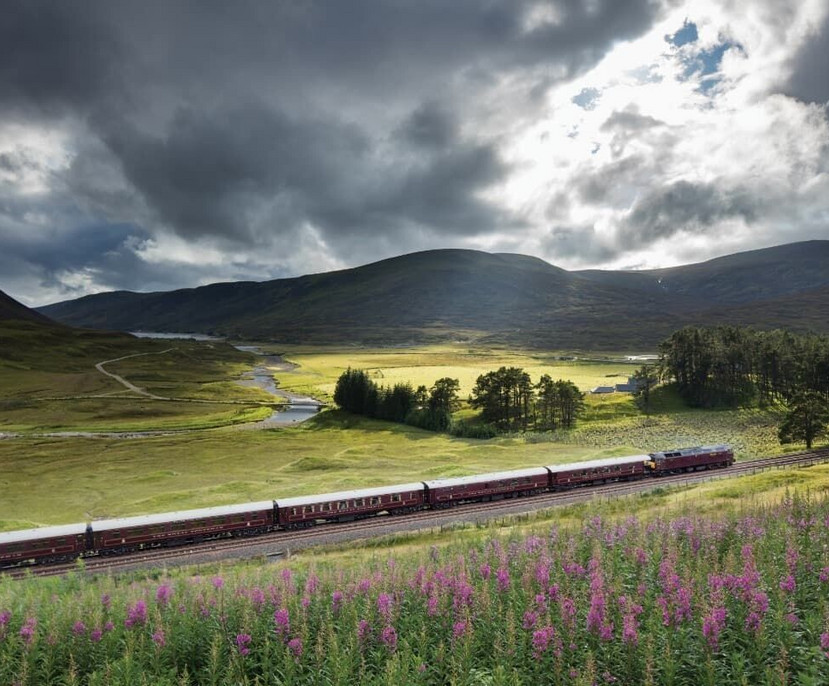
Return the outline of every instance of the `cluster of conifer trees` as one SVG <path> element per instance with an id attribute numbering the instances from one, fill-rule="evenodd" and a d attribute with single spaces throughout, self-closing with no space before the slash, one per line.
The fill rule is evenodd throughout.
<path id="1" fill-rule="evenodd" d="M 333 400 L 343 409 L 356 414 L 394 422 L 403 423 L 434 431 L 447 431 L 451 423 L 451 413 L 458 408 L 458 380 L 445 377 L 436 381 L 430 390 L 420 385 L 416 390 L 409 383 L 397 383 L 390 387 L 380 386 L 374 382 L 366 371 L 348 368 L 338 379 Z"/>
<path id="2" fill-rule="evenodd" d="M 769 404 L 777 402 L 789 403 L 797 396 L 811 391 L 829 399 L 829 338 L 817 335 L 802 335 L 780 330 L 766 332 L 732 326 L 721 326 L 714 328 L 686 327 L 677 331 L 660 346 L 663 378 L 674 378 L 680 396 L 690 405 L 702 407 L 737 406 L 751 402 Z"/>
<path id="3" fill-rule="evenodd" d="M 537 384 L 533 384 L 529 374 L 519 367 L 503 367 L 478 377 L 470 399 L 471 406 L 481 410 L 482 418 L 502 430 L 552 430 L 572 427 L 577 417 L 584 410 L 584 395 L 571 381 L 563 380 L 554 381 L 549 375 L 543 375 Z"/>
<path id="4" fill-rule="evenodd" d="M 485 427 L 461 424 L 455 427 L 455 433 L 472 437 L 490 437 L 499 431 L 522 430 L 552 430 L 572 427 L 577 417 L 584 410 L 584 396 L 572 382 L 563 380 L 554 381 L 549 375 L 542 376 L 538 383 L 533 384 L 528 373 L 518 367 L 502 368 L 479 376 L 470 399 L 470 406 L 480 410 Z M 437 380 L 430 389 L 423 386 L 414 389 L 410 384 L 400 383 L 387 387 L 376 384 L 365 370 L 349 369 L 338 378 L 333 399 L 344 410 L 365 416 L 408 424 L 435 431 L 449 431 L 452 427 L 452 413 L 459 408 L 459 380 L 446 377 Z"/>

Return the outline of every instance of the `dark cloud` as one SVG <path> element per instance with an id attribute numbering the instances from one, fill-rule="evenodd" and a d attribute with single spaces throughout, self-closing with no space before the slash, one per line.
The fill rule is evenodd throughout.
<path id="1" fill-rule="evenodd" d="M 0 100 L 9 115 L 28 116 L 37 111 L 53 114 L 63 114 L 69 111 L 84 113 L 92 106 L 101 106 L 108 96 L 108 92 L 117 86 L 112 80 L 111 68 L 123 59 L 111 30 L 95 11 L 86 11 L 70 4 L 21 0 L 11 0 L 4 3 L 0 25 Z"/>
<path id="2" fill-rule="evenodd" d="M 722 190 L 713 184 L 679 181 L 649 193 L 635 204 L 617 236 L 619 246 L 626 251 L 686 231 L 699 234 L 717 230 L 721 222 L 733 219 L 740 219 L 749 224 L 757 219 L 761 202 L 744 189 Z"/>
<path id="3" fill-rule="evenodd" d="M 457 134 L 457 125 L 453 117 L 436 103 L 430 102 L 419 106 L 404 123 L 401 129 L 401 134 L 404 139 L 418 146 L 443 148 L 452 143 Z"/>
<path id="4" fill-rule="evenodd" d="M 140 271 L 133 242 L 109 242 L 125 225 L 138 241 L 165 234 L 242 251 L 270 249 L 275 264 L 286 264 L 295 242 L 311 226 L 334 259 L 363 261 L 422 247 L 427 236 L 432 247 L 522 225 L 522 220 L 485 199 L 487 190 L 503 181 L 510 171 L 501 154 L 503 122 L 539 111 L 547 89 L 592 67 L 616 42 L 643 34 L 662 9 L 658 0 L 557 0 L 555 22 L 527 23 L 536 0 L 407 0 L 392 3 L 375 0 L 279 2 L 256 1 L 240 6 L 219 1 L 95 0 L 78 5 L 39 0 L 8 0 L 0 26 L 0 121 L 39 121 L 66 131 L 72 163 L 66 170 L 50 170 L 50 202 L 66 209 L 65 215 L 51 214 L 57 232 L 71 239 L 104 233 L 104 239 L 76 240 L 90 255 L 84 267 L 99 280 L 111 279 L 103 263 L 122 259 L 126 274 Z M 43 274 L 60 274 L 58 254 L 25 253 Z M 9 174 L 22 159 L 0 158 L 0 173 Z M 78 257 L 66 255 L 64 270 L 82 269 Z"/>
<path id="5" fill-rule="evenodd" d="M 644 158 L 638 155 L 631 155 L 605 165 L 596 172 L 582 174 L 575 182 L 575 190 L 583 202 L 593 205 L 603 205 L 616 202 L 616 198 L 627 189 L 638 184 L 641 171 L 650 172 L 650 168 Z"/>
<path id="6" fill-rule="evenodd" d="M 785 93 L 806 102 L 824 104 L 829 103 L 829 12 L 814 34 L 807 39 L 795 57 L 791 66 L 791 74 L 783 89 Z"/>

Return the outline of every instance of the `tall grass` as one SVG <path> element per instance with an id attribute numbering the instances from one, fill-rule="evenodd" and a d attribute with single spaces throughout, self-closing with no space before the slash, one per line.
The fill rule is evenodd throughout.
<path id="1" fill-rule="evenodd" d="M 288 565 L 255 567 L 203 577 L 151 577 L 126 583 L 115 577 L 92 581 L 80 573 L 59 581 L 3 582 L 0 586 L 0 684 L 357 684 L 821 684 L 829 682 L 829 501 L 825 498 L 789 495 L 772 506 L 758 506 L 725 516 L 606 520 L 594 515 L 572 528 L 553 526 L 540 535 L 483 536 L 476 540 L 399 556 L 376 555 L 352 565 L 324 564 L 298 571 Z"/>

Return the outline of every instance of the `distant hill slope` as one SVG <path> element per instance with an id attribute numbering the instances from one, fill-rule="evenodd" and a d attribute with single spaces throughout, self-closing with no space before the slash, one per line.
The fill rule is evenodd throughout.
<path id="1" fill-rule="evenodd" d="M 59 326 L 57 323 L 40 313 L 27 307 L 9 296 L 0 290 L 0 322 L 7 321 L 18 321 L 33 322 L 48 325 Z"/>
<path id="2" fill-rule="evenodd" d="M 40 308 L 40 312 L 70 325 L 122 330 L 195 331 L 285 342 L 385 344 L 419 343 L 443 340 L 471 340 L 537 347 L 603 349 L 650 348 L 683 324 L 740 322 L 764 328 L 782 326 L 803 330 L 829 330 L 827 313 L 829 289 L 829 241 L 813 241 L 738 254 L 695 265 L 642 272 L 566 271 L 533 257 L 462 250 L 437 250 L 406 255 L 347 270 L 258 283 L 248 282 L 225 283 L 164 293 L 118 292 L 89 296 Z"/>

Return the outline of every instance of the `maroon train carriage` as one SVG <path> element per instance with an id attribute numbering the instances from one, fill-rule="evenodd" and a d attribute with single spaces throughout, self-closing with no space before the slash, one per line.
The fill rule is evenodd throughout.
<path id="1" fill-rule="evenodd" d="M 215 538 L 259 534 L 271 530 L 274 525 L 274 508 L 273 501 L 256 502 L 123 518 L 96 521 L 92 523 L 93 548 L 101 554 L 115 553 L 154 547 L 181 545 Z"/>
<path id="2" fill-rule="evenodd" d="M 33 529 L 4 532 L 0 533 L 0 567 L 32 562 L 63 561 L 78 558 L 87 548 L 87 526 L 84 522 L 76 524 L 52 526 Z"/>
<path id="3" fill-rule="evenodd" d="M 500 499 L 508 497 L 518 497 L 543 492 L 549 488 L 550 473 L 543 467 L 537 467 L 508 471 L 452 478 L 437 479 L 423 482 L 426 487 L 428 505 L 433 508 L 442 508 L 451 507 L 459 503 Z"/>
<path id="4" fill-rule="evenodd" d="M 697 471 L 706 469 L 728 467 L 734 463 L 734 457 L 732 449 L 726 445 L 718 445 L 714 446 L 695 447 L 670 451 L 650 453 L 648 465 L 655 476 L 667 474 Z"/>
<path id="5" fill-rule="evenodd" d="M 280 499 L 274 501 L 276 511 L 275 518 L 279 526 L 287 529 L 309 527 L 319 522 L 340 521 L 349 521 L 379 514 L 385 512 L 392 514 L 400 514 L 421 509 L 424 504 L 424 488 L 421 482 L 405 484 Z"/>
<path id="6" fill-rule="evenodd" d="M 642 478 L 645 473 L 645 464 L 648 459 L 648 455 L 635 455 L 615 458 L 610 458 L 559 465 L 548 466 L 551 476 L 551 490 L 560 490 L 588 485 L 618 481 L 623 481 Z"/>

